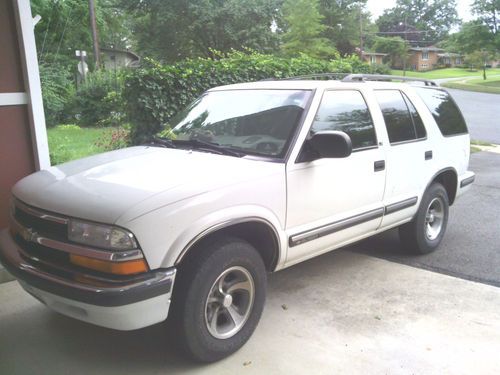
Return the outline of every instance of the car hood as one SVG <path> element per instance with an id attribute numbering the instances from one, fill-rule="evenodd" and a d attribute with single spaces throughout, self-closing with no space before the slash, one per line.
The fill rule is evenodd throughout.
<path id="1" fill-rule="evenodd" d="M 116 223 L 122 216 L 126 216 L 128 221 L 154 209 L 223 187 L 261 178 L 278 173 L 285 173 L 283 164 L 195 151 L 142 146 L 129 148 L 106 153 L 59 165 L 33 174 L 24 178 L 14 186 L 13 193 L 16 198 L 32 206 L 63 215 L 105 223 Z"/>

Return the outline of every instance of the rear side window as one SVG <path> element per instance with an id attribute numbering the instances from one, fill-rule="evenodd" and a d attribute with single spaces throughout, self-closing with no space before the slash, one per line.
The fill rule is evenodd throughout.
<path id="1" fill-rule="evenodd" d="M 424 88 L 416 88 L 417 92 L 431 112 L 441 132 L 444 136 L 448 136 L 468 133 L 465 121 L 457 106 L 451 97 L 447 92 L 438 89 Z"/>
<path id="2" fill-rule="evenodd" d="M 387 130 L 390 142 L 395 143 L 415 140 L 426 137 L 426 133 L 421 119 L 413 105 L 406 96 L 398 90 L 376 90 L 375 94 L 383 115 Z"/>
<path id="3" fill-rule="evenodd" d="M 377 142 L 373 122 L 369 110 L 363 97 L 360 92 L 352 90 L 339 90 L 337 91 L 326 91 L 323 96 L 320 106 L 311 129 L 314 132 L 329 130 L 343 131 L 350 136 L 352 143 L 353 149 L 357 149 L 376 146 Z"/>

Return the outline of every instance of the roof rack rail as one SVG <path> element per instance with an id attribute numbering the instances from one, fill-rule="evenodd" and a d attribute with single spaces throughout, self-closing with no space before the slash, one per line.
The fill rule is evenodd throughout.
<path id="1" fill-rule="evenodd" d="M 389 82 L 396 81 L 417 82 L 421 82 L 425 84 L 425 86 L 433 86 L 435 87 L 440 86 L 436 82 L 427 79 L 410 77 L 402 76 L 384 75 L 366 74 L 349 74 L 341 80 L 344 82 L 353 82 L 358 81 L 356 82 L 373 81 L 385 81 Z"/>
<path id="2" fill-rule="evenodd" d="M 315 73 L 317 74 L 313 74 L 298 76 L 287 77 L 281 78 L 270 78 L 262 80 L 263 81 L 277 80 L 281 81 L 286 80 L 316 80 L 320 79 L 329 80 L 333 79 L 334 80 L 341 80 L 348 76 L 351 73 Z"/>

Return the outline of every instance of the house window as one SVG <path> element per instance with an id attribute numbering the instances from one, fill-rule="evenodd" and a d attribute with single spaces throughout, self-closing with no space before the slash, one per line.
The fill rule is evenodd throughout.
<path id="1" fill-rule="evenodd" d="M 428 68 L 428 64 L 421 64 L 421 68 L 423 69 L 427 69 Z"/>
<path id="2" fill-rule="evenodd" d="M 429 58 L 429 52 L 425 51 L 426 52 L 422 52 L 422 60 L 428 60 Z"/>
<path id="3" fill-rule="evenodd" d="M 372 55 L 370 57 L 370 63 L 372 64 L 376 64 L 376 56 Z"/>
<path id="4" fill-rule="evenodd" d="M 460 58 L 456 58 L 456 65 L 461 65 L 461 59 Z"/>

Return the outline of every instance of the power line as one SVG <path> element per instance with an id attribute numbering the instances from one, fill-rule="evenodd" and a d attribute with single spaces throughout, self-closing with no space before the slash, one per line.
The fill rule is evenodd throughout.
<path id="1" fill-rule="evenodd" d="M 64 26 L 63 31 L 61 35 L 60 41 L 59 41 L 55 56 L 57 58 L 64 35 L 69 21 L 73 10 L 73 8 L 70 9 L 70 10 Z"/>
<path id="2" fill-rule="evenodd" d="M 431 31 L 429 30 L 420 31 L 422 30 L 416 30 L 414 31 L 397 31 L 379 32 L 370 32 L 370 34 L 408 34 L 423 33 L 427 33 Z M 368 34 L 367 32 L 366 34 Z"/>

